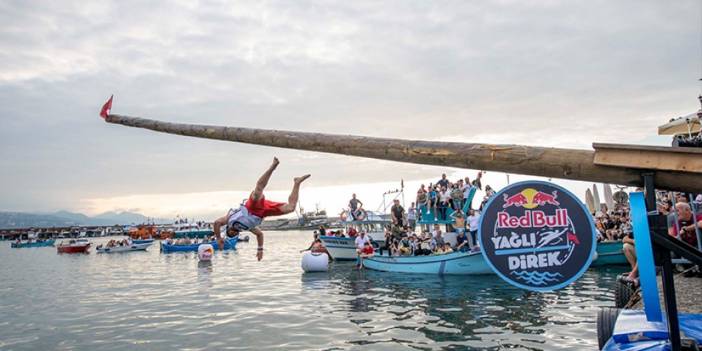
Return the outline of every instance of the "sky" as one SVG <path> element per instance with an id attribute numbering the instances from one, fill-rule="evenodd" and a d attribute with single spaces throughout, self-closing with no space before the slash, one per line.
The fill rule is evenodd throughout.
<path id="1" fill-rule="evenodd" d="M 130 210 L 165 219 L 179 215 L 211 220 L 240 202 L 276 154 L 282 163 L 268 187 L 270 199 L 285 200 L 293 177 L 309 172 L 314 176 L 303 186 L 301 203 L 307 210 L 319 206 L 337 214 L 354 191 L 372 208 L 380 206 L 384 190 L 397 188 L 404 178 L 410 200 L 418 183 L 434 181 L 444 172 L 451 177 L 474 176 L 475 171 L 409 164 L 173 136 L 104 123 L 97 115 L 103 102 L 114 93 L 113 113 L 179 122 L 432 140 L 520 144 L 589 149 L 594 141 L 666 145 L 669 139 L 655 136 L 657 125 L 698 110 L 702 53 L 702 2 L 696 0 L 662 1 L 451 1 L 323 2 L 309 1 L 223 2 L 61 1 L 49 2 L 0 0 L 0 210 L 42 212 L 62 209 L 94 214 L 112 210 Z M 498 188 L 508 183 L 504 174 L 489 171 L 484 182 Z M 560 182 L 580 195 L 591 183 Z M 512 176 L 511 181 L 533 178 Z"/>

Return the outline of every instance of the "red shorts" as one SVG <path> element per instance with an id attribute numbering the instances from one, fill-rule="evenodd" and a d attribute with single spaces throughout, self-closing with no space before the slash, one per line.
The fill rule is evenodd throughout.
<path id="1" fill-rule="evenodd" d="M 266 200 L 263 194 L 258 200 L 254 201 L 251 195 L 247 201 L 246 200 L 245 206 L 251 214 L 255 215 L 261 218 L 264 218 L 270 216 L 278 216 L 283 214 L 282 207 L 286 203 L 275 202 Z"/>

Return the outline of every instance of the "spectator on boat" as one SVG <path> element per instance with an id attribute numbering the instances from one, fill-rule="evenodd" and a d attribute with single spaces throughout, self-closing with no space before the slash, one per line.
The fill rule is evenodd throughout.
<path id="1" fill-rule="evenodd" d="M 358 200 L 355 193 L 352 193 L 352 198 L 349 202 L 349 207 L 351 216 L 353 220 L 357 220 L 359 216 L 360 212 L 360 209 L 363 205 L 362 201 Z"/>
<path id="2" fill-rule="evenodd" d="M 355 238 L 357 236 L 358 232 L 355 228 L 356 227 L 350 226 L 347 232 L 348 237 L 351 238 Z"/>
<path id="3" fill-rule="evenodd" d="M 355 237 L 355 245 L 358 251 L 362 250 L 365 244 L 366 243 L 370 243 L 370 239 L 366 233 L 364 232 L 366 231 L 361 231 L 359 235 Z"/>
<path id="4" fill-rule="evenodd" d="M 457 183 L 452 185 L 450 194 L 451 198 L 451 208 L 454 210 L 458 211 L 462 211 L 463 201 L 463 192 L 460 188 L 460 183 Z M 459 182 L 461 182 L 460 179 Z"/>
<path id="5" fill-rule="evenodd" d="M 438 195 L 439 199 L 438 207 L 439 217 L 438 215 L 439 219 L 443 221 L 447 220 L 447 211 L 450 205 L 449 204 L 450 198 L 450 194 L 447 190 L 446 187 L 441 187 L 441 189 Z"/>
<path id="6" fill-rule="evenodd" d="M 363 269 L 363 259 L 371 257 L 374 255 L 374 250 L 370 242 L 366 242 L 361 250 L 359 250 L 358 257 L 357 267 L 359 270 Z"/>
<path id="7" fill-rule="evenodd" d="M 460 233 L 465 232 L 465 217 L 462 210 L 458 210 L 451 214 L 451 218 L 455 221 L 452 225 L 454 231 L 460 234 Z"/>
<path id="8" fill-rule="evenodd" d="M 432 234 L 432 238 L 430 244 L 431 251 L 436 251 L 437 248 L 442 248 L 445 242 L 439 225 L 435 223 L 434 227 L 434 230 Z"/>
<path id="9" fill-rule="evenodd" d="M 678 202 L 675 206 L 677 217 L 676 225 L 669 227 L 668 231 L 670 235 L 678 238 L 688 244 L 698 249 L 697 230 L 702 229 L 702 213 L 695 215 L 692 213 L 692 209 L 689 203 L 683 202 Z"/>
<path id="10" fill-rule="evenodd" d="M 477 175 L 475 180 L 471 183 L 472 186 L 477 188 L 478 189 L 482 190 L 482 187 L 481 180 L 483 172 L 481 170 Z"/>
<path id="11" fill-rule="evenodd" d="M 416 196 L 416 205 L 418 213 L 418 216 L 421 217 L 421 214 L 425 212 L 430 206 L 428 193 L 426 189 L 425 188 L 424 184 L 421 184 Z"/>
<path id="12" fill-rule="evenodd" d="M 393 205 L 390 210 L 391 214 L 391 218 L 392 222 L 395 227 L 403 227 L 404 225 L 405 212 L 404 208 L 400 205 L 400 203 L 399 199 L 394 199 L 393 201 Z"/>
<path id="13" fill-rule="evenodd" d="M 475 247 L 478 243 L 477 240 L 478 230 L 480 219 L 480 215 L 475 209 L 470 209 L 468 219 L 467 217 L 468 222 L 469 238 L 469 244 L 471 248 Z"/>
<path id="14" fill-rule="evenodd" d="M 410 206 L 407 210 L 407 223 L 408 229 L 414 232 L 414 231 L 416 227 L 417 214 L 417 210 L 413 201 Z"/>
<path id="15" fill-rule="evenodd" d="M 437 220 L 438 193 L 437 188 L 430 183 L 429 188 L 428 194 L 429 200 L 429 209 L 431 212 L 433 216 L 433 220 Z"/>
<path id="16" fill-rule="evenodd" d="M 399 251 L 400 255 L 404 256 L 408 256 L 413 254 L 413 251 L 410 237 L 403 237 L 400 242 L 399 245 Z"/>
<path id="17" fill-rule="evenodd" d="M 449 184 L 449 180 L 447 178 L 446 174 L 442 174 L 441 180 L 437 181 L 437 185 L 441 188 L 447 188 Z"/>
<path id="18" fill-rule="evenodd" d="M 454 251 L 451 247 L 450 243 L 446 242 L 443 247 L 442 252 L 444 254 L 453 253 Z"/>
<path id="19" fill-rule="evenodd" d="M 456 246 L 455 251 L 466 251 L 470 248 L 470 244 L 466 235 L 465 231 L 458 233 L 456 237 Z"/>
<path id="20" fill-rule="evenodd" d="M 326 228 L 325 230 L 324 225 L 320 225 L 319 230 L 319 234 L 322 236 L 326 236 Z"/>

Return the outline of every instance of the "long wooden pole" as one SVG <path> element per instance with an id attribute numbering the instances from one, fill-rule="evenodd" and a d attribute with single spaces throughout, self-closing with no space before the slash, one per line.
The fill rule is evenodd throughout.
<path id="1" fill-rule="evenodd" d="M 285 148 L 347 155 L 412 163 L 481 170 L 486 170 L 528 175 L 634 186 L 643 186 L 641 170 L 597 165 L 594 162 L 594 151 L 588 150 L 537 147 L 517 145 L 505 145 L 411 140 L 275 130 L 173 123 L 143 118 L 112 114 L 105 117 L 107 122 L 172 134 Z M 655 171 L 655 181 L 658 188 L 681 191 L 699 192 L 702 188 L 702 178 L 699 174 L 673 171 Z"/>

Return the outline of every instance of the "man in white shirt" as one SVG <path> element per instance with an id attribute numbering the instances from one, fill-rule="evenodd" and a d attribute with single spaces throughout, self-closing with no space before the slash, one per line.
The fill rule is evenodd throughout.
<path id="1" fill-rule="evenodd" d="M 469 209 L 469 215 L 467 218 L 469 226 L 469 243 L 471 248 L 477 246 L 477 236 L 478 228 L 480 220 L 480 214 L 473 209 Z"/>
<path id="2" fill-rule="evenodd" d="M 414 232 L 416 226 L 417 212 L 414 201 L 410 207 L 407 211 L 407 218 L 408 224 L 410 231 Z"/>
<path id="3" fill-rule="evenodd" d="M 366 233 L 362 231 L 359 235 L 357 235 L 355 240 L 355 244 L 357 251 L 358 251 L 362 250 L 366 242 L 370 242 L 370 239 Z"/>

